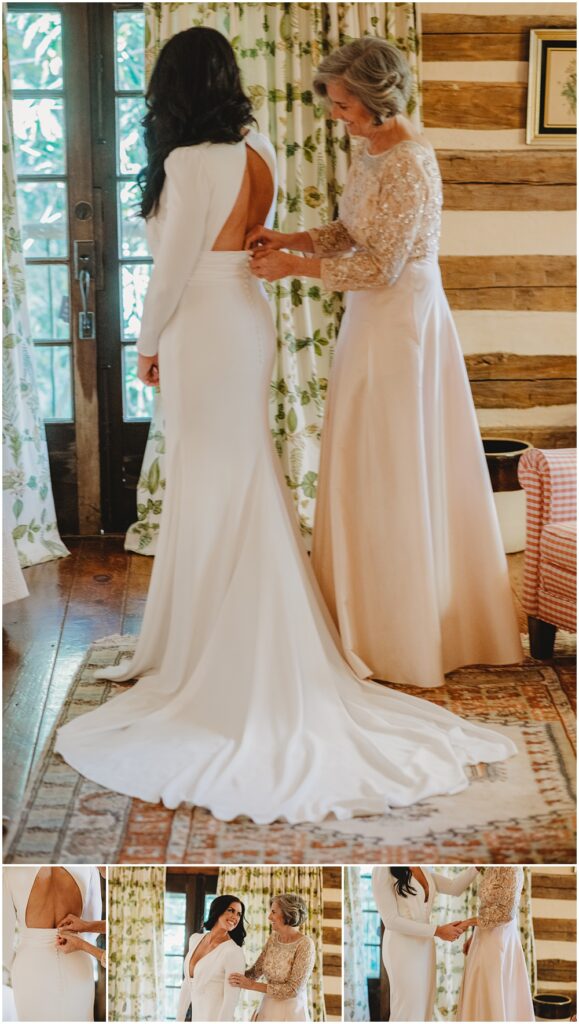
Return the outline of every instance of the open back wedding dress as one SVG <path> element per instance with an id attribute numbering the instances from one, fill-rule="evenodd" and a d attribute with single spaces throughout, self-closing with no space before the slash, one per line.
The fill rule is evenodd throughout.
<path id="1" fill-rule="evenodd" d="M 53 927 L 30 927 L 29 905 L 34 888 L 41 881 L 43 885 L 44 914 L 52 893 L 55 905 L 62 907 L 57 916 L 61 920 L 68 913 L 73 913 L 85 920 L 101 920 L 102 907 L 99 874 L 95 867 L 70 866 L 66 868 L 58 867 L 9 866 L 3 868 L 3 965 L 10 974 L 17 1014 L 20 1021 L 92 1021 L 94 998 L 94 961 L 89 953 L 82 951 L 65 953 L 57 946 L 58 920 L 53 920 Z M 77 893 L 66 911 L 58 890 L 62 882 L 57 873 L 65 873 L 75 884 Z"/>
<path id="2" fill-rule="evenodd" d="M 132 660 L 100 675 L 113 680 L 140 679 L 132 689 L 59 729 L 56 749 L 84 775 L 110 789 L 175 808 L 184 800 L 209 809 L 226 821 L 244 813 L 260 824 L 280 818 L 293 822 L 384 812 L 437 794 L 454 793 L 468 785 L 466 765 L 504 760 L 516 751 L 508 736 L 465 721 L 431 703 L 356 678 L 344 660 L 335 628 L 323 603 L 299 534 L 268 423 L 268 395 L 276 349 L 276 334 L 263 288 L 249 273 L 247 252 L 211 251 L 235 204 L 245 175 L 248 146 L 259 153 L 275 176 L 274 152 L 268 140 L 253 131 L 242 142 L 231 145 L 209 143 L 175 150 L 168 157 L 160 210 L 147 224 L 155 265 L 145 304 L 139 350 L 152 356 L 159 346 L 161 392 L 166 422 L 166 493 L 158 547 L 141 634 Z"/>

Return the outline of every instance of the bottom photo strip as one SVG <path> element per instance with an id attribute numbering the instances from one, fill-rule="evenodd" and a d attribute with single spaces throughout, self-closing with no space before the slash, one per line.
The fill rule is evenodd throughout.
<path id="1" fill-rule="evenodd" d="M 576 868 L 567 866 L 299 866 L 50 866 L 4 866 L 3 871 L 3 1021 L 460 1021 L 576 1020 Z"/>

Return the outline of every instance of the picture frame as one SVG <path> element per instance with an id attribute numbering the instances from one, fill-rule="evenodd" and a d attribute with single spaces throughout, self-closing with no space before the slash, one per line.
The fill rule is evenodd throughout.
<path id="1" fill-rule="evenodd" d="M 544 147 L 573 148 L 576 143 L 576 85 L 577 75 L 576 54 L 577 30 L 559 29 L 540 29 L 530 31 L 529 74 L 526 139 L 527 144 Z"/>

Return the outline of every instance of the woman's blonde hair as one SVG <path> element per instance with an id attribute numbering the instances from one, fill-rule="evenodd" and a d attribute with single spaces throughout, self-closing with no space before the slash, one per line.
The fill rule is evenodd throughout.
<path id="1" fill-rule="evenodd" d="M 273 897 L 271 903 L 277 903 L 281 911 L 285 924 L 296 928 L 308 918 L 308 912 L 307 905 L 304 899 L 300 895 L 290 893 Z"/>
<path id="2" fill-rule="evenodd" d="M 314 90 L 328 105 L 327 84 L 333 80 L 341 80 L 347 90 L 359 99 L 379 122 L 405 111 L 412 91 L 412 76 L 409 65 L 401 52 L 394 46 L 380 38 L 365 36 L 341 47 L 325 58 L 318 67 L 314 79 Z"/>

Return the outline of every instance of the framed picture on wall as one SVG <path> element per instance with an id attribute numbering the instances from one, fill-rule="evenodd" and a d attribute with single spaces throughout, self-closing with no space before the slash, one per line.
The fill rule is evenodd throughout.
<path id="1" fill-rule="evenodd" d="M 576 31 L 563 29 L 545 29 L 530 31 L 529 77 L 526 143 L 533 145 L 561 147 L 574 147 L 576 140 L 576 94 L 577 74 L 576 51 Z"/>

